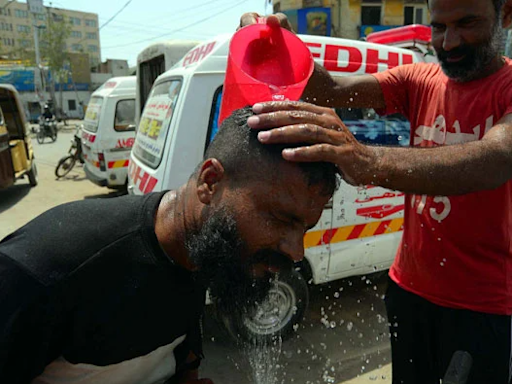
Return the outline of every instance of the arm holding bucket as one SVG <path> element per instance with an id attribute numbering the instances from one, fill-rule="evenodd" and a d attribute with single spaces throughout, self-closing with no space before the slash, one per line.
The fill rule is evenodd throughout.
<path id="1" fill-rule="evenodd" d="M 302 100 L 315 104 L 332 108 L 336 107 L 341 108 L 367 108 L 382 109 L 386 106 L 383 92 L 379 83 L 374 76 L 370 75 L 346 76 L 345 77 L 333 78 L 326 69 L 317 63 L 315 63 L 315 68 L 302 96 Z"/>
<path id="2" fill-rule="evenodd" d="M 385 107 L 385 99 L 381 88 L 378 82 L 373 76 L 369 75 L 349 76 L 334 78 L 330 75 L 326 69 L 317 63 L 315 63 L 314 71 L 302 95 L 302 99 L 308 102 L 324 106 L 346 108 L 369 108 L 380 109 Z M 272 27 L 281 27 L 290 31 L 294 32 L 290 23 L 286 15 L 282 13 L 277 14 L 266 17 L 266 24 Z M 256 13 L 246 13 L 242 15 L 238 29 L 253 24 L 261 23 L 262 17 Z"/>

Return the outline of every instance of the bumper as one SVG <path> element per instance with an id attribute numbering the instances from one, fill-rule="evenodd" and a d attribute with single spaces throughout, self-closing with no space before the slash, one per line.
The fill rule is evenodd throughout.
<path id="1" fill-rule="evenodd" d="M 84 169 L 86 176 L 90 181 L 99 186 L 106 187 L 109 185 L 108 180 L 104 178 L 99 177 L 92 173 L 89 169 L 87 165 L 88 164 L 85 164 Z"/>

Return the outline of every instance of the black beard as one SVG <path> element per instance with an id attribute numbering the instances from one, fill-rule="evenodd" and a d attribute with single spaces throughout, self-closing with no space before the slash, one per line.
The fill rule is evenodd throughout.
<path id="1" fill-rule="evenodd" d="M 468 82 L 479 78 L 482 72 L 485 68 L 499 53 L 502 47 L 504 36 L 501 21 L 498 21 L 493 28 L 491 39 L 483 44 L 477 45 L 462 45 L 450 51 L 445 51 L 444 49 L 436 50 L 437 57 L 444 73 L 451 79 L 458 82 Z M 451 57 L 459 56 L 466 55 L 463 59 L 456 63 L 451 63 L 446 60 Z"/>
<path id="2" fill-rule="evenodd" d="M 291 267 L 292 263 L 282 255 L 272 250 L 263 250 L 243 259 L 246 247 L 238 232 L 235 218 L 224 209 L 219 209 L 208 218 L 200 229 L 188 236 L 186 243 L 190 259 L 199 269 L 193 273 L 196 281 L 209 288 L 211 297 L 216 304 L 218 310 L 229 315 L 238 315 L 247 313 L 266 298 L 271 287 L 273 276 L 269 271 L 262 277 L 255 278 L 251 276 L 251 264 L 262 263 L 282 269 Z"/>

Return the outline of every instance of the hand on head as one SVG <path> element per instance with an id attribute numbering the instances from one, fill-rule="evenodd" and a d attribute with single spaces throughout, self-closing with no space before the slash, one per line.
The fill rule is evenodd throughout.
<path id="1" fill-rule="evenodd" d="M 368 147 L 358 142 L 342 121 L 332 109 L 302 102 L 284 101 L 286 102 L 267 102 L 255 104 L 253 110 L 257 116 L 253 116 L 248 119 L 248 125 L 254 129 L 272 129 L 259 133 L 258 138 L 263 144 L 298 144 L 302 146 L 283 150 L 283 157 L 289 161 L 306 162 L 330 162 L 336 164 L 347 182 L 357 185 L 366 183 L 365 162 L 376 161 L 373 156 L 374 152 Z"/>

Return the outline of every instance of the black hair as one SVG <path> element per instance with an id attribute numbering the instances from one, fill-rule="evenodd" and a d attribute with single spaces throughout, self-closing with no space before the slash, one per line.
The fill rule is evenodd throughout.
<path id="1" fill-rule="evenodd" d="M 260 179 L 276 174 L 278 163 L 287 161 L 281 156 L 284 148 L 296 147 L 301 145 L 277 145 L 260 143 L 257 137 L 258 131 L 250 128 L 247 124 L 247 119 L 254 114 L 252 108 L 249 106 L 235 111 L 224 120 L 213 140 L 206 151 L 205 158 L 216 158 L 221 162 L 226 172 L 235 183 L 242 182 L 252 179 Z M 325 162 L 314 162 L 310 163 L 296 163 L 304 174 L 309 186 L 315 186 L 319 185 L 323 187 L 321 193 L 331 195 L 335 192 L 339 185 L 338 169 L 334 164 Z"/>

